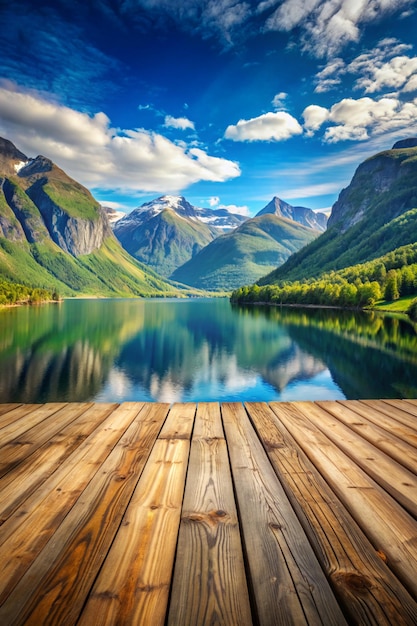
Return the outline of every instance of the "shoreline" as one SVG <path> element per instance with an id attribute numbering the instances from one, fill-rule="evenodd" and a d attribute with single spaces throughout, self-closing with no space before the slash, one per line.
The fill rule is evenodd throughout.
<path id="1" fill-rule="evenodd" d="M 406 310 L 395 310 L 371 307 L 343 307 L 335 305 L 304 304 L 290 303 L 286 303 L 266 302 L 259 301 L 255 302 L 232 302 L 232 304 L 237 304 L 240 306 L 264 306 L 307 309 L 325 309 L 345 311 L 367 312 L 384 313 L 403 315 L 409 317 Z"/>

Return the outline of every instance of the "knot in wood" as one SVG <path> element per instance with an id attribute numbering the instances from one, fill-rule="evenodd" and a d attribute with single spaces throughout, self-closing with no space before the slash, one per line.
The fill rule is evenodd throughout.
<path id="1" fill-rule="evenodd" d="M 365 576 L 355 573 L 340 573 L 335 577 L 339 583 L 343 585 L 355 593 L 358 594 L 367 592 L 372 586 L 370 579 Z"/>

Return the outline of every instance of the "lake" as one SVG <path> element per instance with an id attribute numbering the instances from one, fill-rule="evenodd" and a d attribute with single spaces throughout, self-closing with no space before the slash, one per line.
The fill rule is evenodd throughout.
<path id="1" fill-rule="evenodd" d="M 378 314 L 347 311 L 269 307 L 234 307 L 227 299 L 151 300 L 110 299 L 106 300 L 67 300 L 61 303 L 32 307 L 19 307 L 0 311 L 0 402 L 107 401 L 278 401 L 417 397 L 417 326 L 407 320 Z"/>

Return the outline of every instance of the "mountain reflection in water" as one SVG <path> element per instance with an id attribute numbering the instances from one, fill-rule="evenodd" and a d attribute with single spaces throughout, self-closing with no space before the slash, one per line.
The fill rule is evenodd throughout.
<path id="1" fill-rule="evenodd" d="M 59 304 L 0 311 L 0 402 L 105 401 L 254 401 L 394 397 L 417 397 L 417 336 L 415 326 L 405 320 L 355 312 L 267 307 L 234 307 L 225 299 L 159 300 L 69 300 Z"/>

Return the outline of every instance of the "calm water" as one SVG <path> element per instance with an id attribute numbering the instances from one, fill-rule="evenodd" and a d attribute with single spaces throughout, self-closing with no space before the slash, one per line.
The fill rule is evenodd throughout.
<path id="1" fill-rule="evenodd" d="M 275 307 L 235 308 L 225 299 L 203 300 L 71 300 L 55 305 L 0 310 L 0 402 L 94 401 L 244 401 L 417 397 L 417 327 L 407 321 L 371 314 L 317 310 L 280 309 Z"/>

